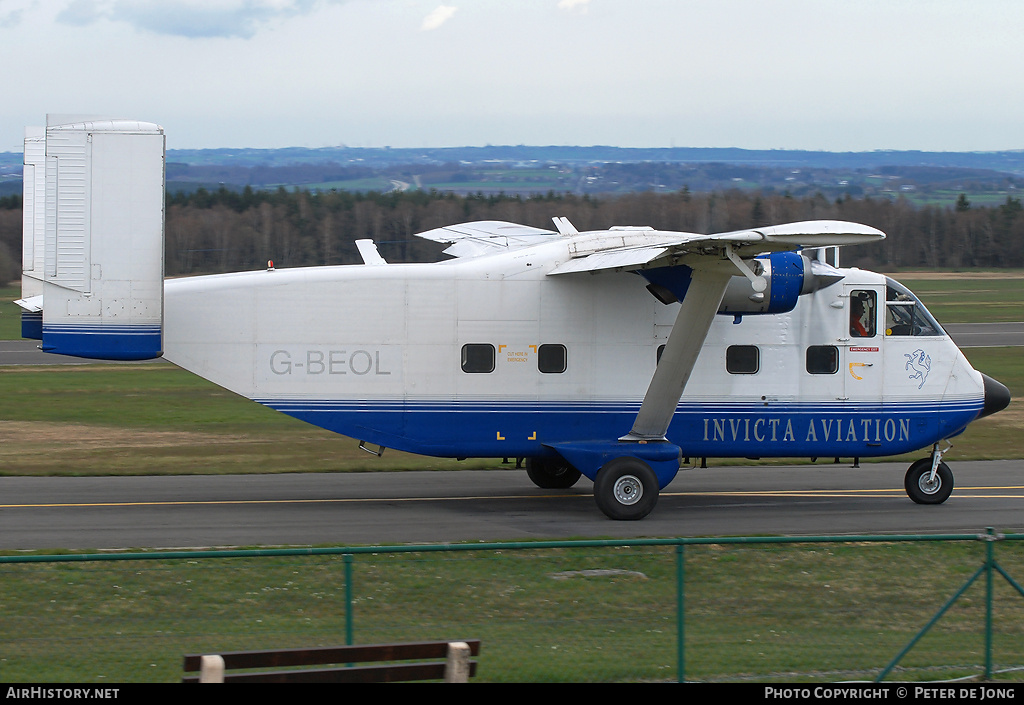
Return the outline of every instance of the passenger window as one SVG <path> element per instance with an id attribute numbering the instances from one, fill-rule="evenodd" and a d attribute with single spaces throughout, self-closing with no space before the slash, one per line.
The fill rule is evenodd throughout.
<path id="1" fill-rule="evenodd" d="M 726 365 L 727 371 L 731 374 L 756 374 L 759 369 L 759 350 L 758 346 L 738 345 L 727 347 L 726 356 Z"/>
<path id="2" fill-rule="evenodd" d="M 462 355 L 461 366 L 463 371 L 469 373 L 489 373 L 494 371 L 495 367 L 495 350 L 493 345 L 489 344 L 465 344 L 462 348 Z"/>
<path id="3" fill-rule="evenodd" d="M 545 373 L 564 373 L 567 366 L 567 353 L 564 345 L 556 344 L 541 344 L 538 349 L 538 367 L 540 372 Z"/>
<path id="4" fill-rule="evenodd" d="M 850 292 L 850 336 L 855 337 L 874 337 L 876 333 L 876 292 L 868 290 Z"/>
<path id="5" fill-rule="evenodd" d="M 806 351 L 806 369 L 809 374 L 834 374 L 838 371 L 839 361 L 838 349 L 836 346 L 824 345 L 822 346 L 809 346 Z"/>

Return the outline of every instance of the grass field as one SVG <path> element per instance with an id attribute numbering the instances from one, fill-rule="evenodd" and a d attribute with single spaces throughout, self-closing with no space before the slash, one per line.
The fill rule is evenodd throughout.
<path id="1" fill-rule="evenodd" d="M 21 309 L 12 302 L 21 298 L 20 287 L 9 286 L 0 288 L 0 340 L 12 340 L 21 339 Z"/>
<path id="2" fill-rule="evenodd" d="M 351 604 L 355 643 L 432 639 L 481 638 L 480 682 L 619 682 L 668 681 L 676 678 L 677 563 L 673 547 L 616 546 L 612 547 L 463 551 L 456 553 L 378 553 L 353 556 L 351 603 L 346 597 L 341 556 L 160 559 L 142 561 L 5 564 L 0 611 L 0 677 L 5 682 L 173 682 L 181 678 L 181 654 L 260 648 L 306 647 L 341 644 Z M 984 561 L 982 542 L 888 542 L 817 544 L 718 544 L 685 547 L 686 676 L 691 680 L 813 682 L 871 679 L 886 666 Z M 895 679 L 910 681 L 976 676 L 984 659 L 985 585 L 979 580 L 901 662 Z M 993 651 L 996 667 L 1024 664 L 1024 599 L 1001 579 L 994 584 Z M 995 553 L 1000 566 L 1019 581 L 1024 577 L 1024 541 L 1000 543 Z M 1020 678 L 1011 672 L 997 680 Z"/>
<path id="3" fill-rule="evenodd" d="M 319 429 L 254 403 L 167 363 L 136 365 L 100 365 L 37 367 L 0 367 L 0 474 L 30 475 L 127 474 L 201 474 L 458 469 L 496 466 L 496 461 L 459 461 L 404 454 L 388 450 L 381 459 L 358 449 L 356 441 Z"/>

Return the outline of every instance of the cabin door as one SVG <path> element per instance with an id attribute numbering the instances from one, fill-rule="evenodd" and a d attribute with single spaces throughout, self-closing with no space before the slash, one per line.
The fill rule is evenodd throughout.
<path id="1" fill-rule="evenodd" d="M 882 290 L 862 285 L 846 285 L 844 300 L 845 304 L 844 319 L 846 323 L 845 336 L 840 339 L 839 373 L 843 376 L 845 396 L 850 402 L 881 402 L 884 379 L 883 351 L 884 339 L 884 302 Z"/>

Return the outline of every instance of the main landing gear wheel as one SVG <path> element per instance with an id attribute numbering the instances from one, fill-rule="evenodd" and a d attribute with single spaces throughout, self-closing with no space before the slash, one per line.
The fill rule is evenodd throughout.
<path id="1" fill-rule="evenodd" d="M 573 486 L 580 478 L 582 473 L 561 458 L 528 458 L 526 462 L 527 473 L 532 482 L 538 487 L 544 489 L 565 489 Z"/>
<path id="2" fill-rule="evenodd" d="M 932 458 L 922 458 L 911 465 L 905 476 L 905 488 L 908 495 L 916 504 L 941 504 L 950 496 L 954 485 L 952 472 L 944 462 L 939 462 L 934 479 L 931 480 Z"/>
<path id="3" fill-rule="evenodd" d="M 658 499 L 659 485 L 657 477 L 649 465 L 640 459 L 629 457 L 620 457 L 607 462 L 597 473 L 594 488 L 595 499 L 598 506 L 609 518 L 617 520 L 638 520 L 648 515 L 653 509 Z"/>

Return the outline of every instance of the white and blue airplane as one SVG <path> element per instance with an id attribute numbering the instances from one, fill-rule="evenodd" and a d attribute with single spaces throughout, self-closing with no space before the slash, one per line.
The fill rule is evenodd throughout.
<path id="1" fill-rule="evenodd" d="M 942 455 L 971 422 L 1008 406 L 1007 387 L 975 370 L 914 294 L 885 275 L 826 264 L 838 246 L 878 241 L 886 235 L 866 225 L 836 221 L 801 222 L 709 235 L 630 227 L 579 233 L 565 218 L 555 217 L 553 230 L 493 221 L 451 225 L 418 235 L 447 245 L 448 261 L 389 265 L 370 240 L 357 241 L 364 264 L 258 271 L 163 280 L 164 134 L 155 124 L 116 120 L 60 122 L 26 132 L 24 330 L 51 353 L 106 359 L 164 358 L 222 387 L 304 421 L 358 440 L 377 453 L 389 448 L 437 457 L 524 457 L 530 479 L 541 488 L 569 488 L 583 476 L 593 481 L 597 506 L 613 520 L 646 517 L 686 457 L 877 457 L 931 449 L 906 472 L 905 491 L 917 503 L 942 503 L 953 489 L 953 477 Z"/>

